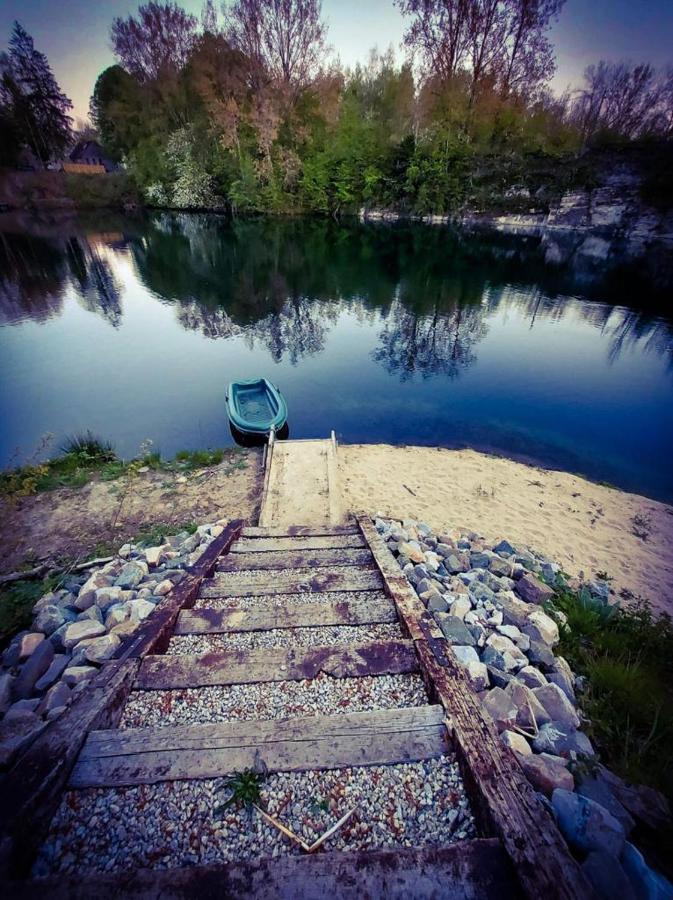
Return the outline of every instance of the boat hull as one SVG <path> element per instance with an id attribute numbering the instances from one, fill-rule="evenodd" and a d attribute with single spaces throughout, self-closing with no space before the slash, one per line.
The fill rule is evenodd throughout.
<path id="1" fill-rule="evenodd" d="M 267 434 L 273 429 L 277 431 L 283 427 L 287 420 L 287 408 L 284 398 L 278 389 L 265 378 L 234 382 L 229 385 L 227 393 L 227 411 L 230 423 L 239 432 L 245 435 L 261 436 Z"/>

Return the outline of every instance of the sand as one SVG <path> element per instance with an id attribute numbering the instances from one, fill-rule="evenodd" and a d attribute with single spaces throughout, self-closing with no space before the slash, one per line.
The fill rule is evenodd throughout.
<path id="1" fill-rule="evenodd" d="M 570 473 L 542 469 L 472 451 L 419 447 L 394 447 L 386 445 L 339 445 L 339 473 L 346 509 L 423 520 L 436 529 L 460 529 L 479 532 L 488 540 L 504 539 L 536 549 L 559 563 L 567 574 L 589 578 L 606 572 L 616 593 L 626 591 L 650 601 L 656 610 L 673 614 L 673 506 L 593 483 Z"/>

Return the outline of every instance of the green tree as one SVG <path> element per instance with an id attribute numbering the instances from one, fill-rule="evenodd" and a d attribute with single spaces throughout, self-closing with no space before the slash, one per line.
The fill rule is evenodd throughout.
<path id="1" fill-rule="evenodd" d="M 62 155 L 71 138 L 72 118 L 67 114 L 73 105 L 61 90 L 51 70 L 46 56 L 35 49 L 33 38 L 15 21 L 9 44 L 9 49 L 2 76 L 2 93 L 4 110 L 10 110 L 13 126 L 21 141 L 29 146 L 37 157 L 45 163 Z"/>

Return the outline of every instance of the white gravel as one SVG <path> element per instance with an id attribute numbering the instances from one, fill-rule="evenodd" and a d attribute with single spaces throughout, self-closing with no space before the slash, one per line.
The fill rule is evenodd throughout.
<path id="1" fill-rule="evenodd" d="M 404 639 L 398 623 L 383 623 L 358 626 L 332 626 L 308 627 L 222 634 L 184 635 L 172 636 L 166 655 L 196 654 L 232 650 L 246 650 L 260 648 L 330 646 L 362 643 L 369 641 Z"/>
<path id="2" fill-rule="evenodd" d="M 226 798 L 222 778 L 198 781 L 172 782 L 115 789 L 90 789 L 67 793 L 51 825 L 50 831 L 32 871 L 37 876 L 86 870 L 110 871 L 134 868 L 188 866 L 301 853 L 299 847 L 262 819 L 258 812 L 229 809 L 216 816 L 215 811 Z M 281 773 L 269 776 L 262 788 L 261 805 L 310 843 L 317 838 L 354 805 L 358 811 L 325 845 L 325 850 L 359 850 L 443 844 L 477 835 L 456 762 L 449 756 L 417 763 L 338 769 L 325 772 Z"/>
<path id="3" fill-rule="evenodd" d="M 408 674 L 338 679 L 322 674 L 311 680 L 273 682 L 160 691 L 133 691 L 129 697 L 119 727 L 124 728 L 246 720 L 283 718 L 319 714 L 332 715 L 341 713 L 426 705 L 429 700 L 420 674 Z"/>
<path id="4" fill-rule="evenodd" d="M 302 577 L 310 578 L 316 575 L 329 575 L 338 574 L 351 575 L 360 571 L 378 571 L 373 561 L 367 566 L 334 565 L 327 567 L 300 567 L 269 570 L 263 569 L 243 569 L 225 572 L 221 571 L 216 572 L 216 579 L 219 584 L 225 584 L 230 581 L 255 583 L 259 581 L 265 582 Z"/>
<path id="5" fill-rule="evenodd" d="M 338 602 L 359 600 L 368 601 L 388 599 L 383 591 L 328 591 L 324 592 L 299 592 L 288 595 L 264 595 L 247 597 L 225 598 L 212 598 L 208 597 L 198 598 L 194 605 L 194 609 L 224 609 L 232 607 L 239 608 L 253 608 L 266 609 L 284 607 L 290 600 L 293 604 L 325 601 L 332 602 Z"/>

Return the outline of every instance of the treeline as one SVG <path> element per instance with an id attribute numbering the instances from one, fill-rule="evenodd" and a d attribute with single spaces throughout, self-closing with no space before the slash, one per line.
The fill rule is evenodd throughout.
<path id="1" fill-rule="evenodd" d="M 236 212 L 311 211 L 336 215 L 366 206 L 390 207 L 416 213 L 443 213 L 465 206 L 546 206 L 577 176 L 580 150 L 635 141 L 669 141 L 673 133 L 673 69 L 658 73 L 650 66 L 600 62 L 587 70 L 583 89 L 557 98 L 547 88 L 556 66 L 549 26 L 562 12 L 563 0 L 395 0 L 405 18 L 408 59 L 398 65 L 393 52 L 372 53 L 368 61 L 349 70 L 332 60 L 319 0 L 229 0 L 220 12 L 207 0 L 199 20 L 173 2 L 144 4 L 135 15 L 113 20 L 110 37 L 118 63 L 99 75 L 91 101 L 91 118 L 108 153 L 126 164 L 150 204 L 183 208 L 228 208 Z"/>

